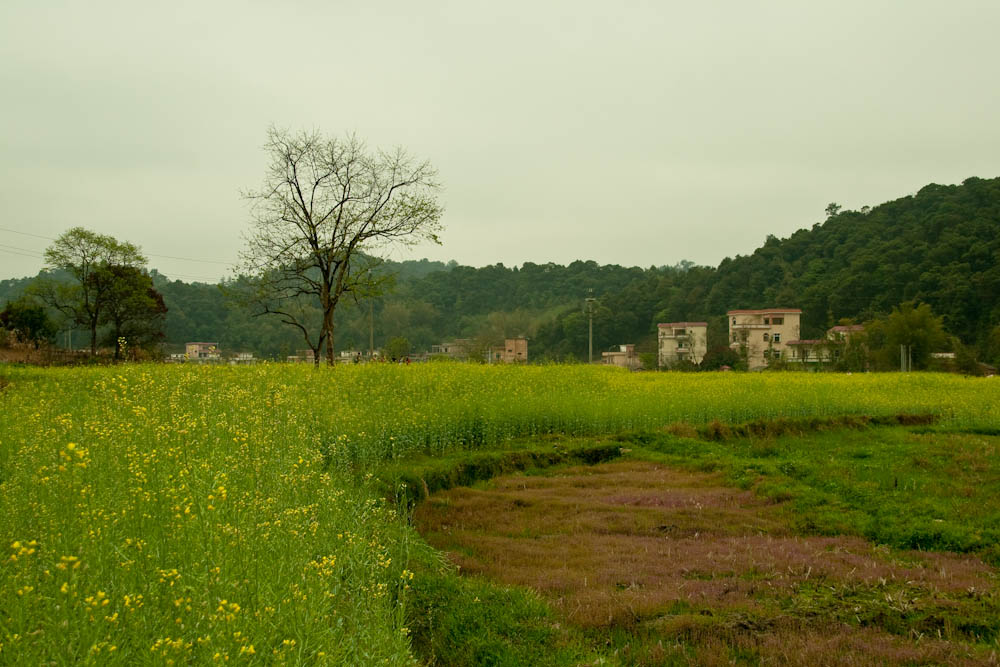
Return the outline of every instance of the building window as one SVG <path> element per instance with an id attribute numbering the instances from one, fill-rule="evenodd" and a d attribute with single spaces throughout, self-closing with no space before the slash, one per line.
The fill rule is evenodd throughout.
<path id="1" fill-rule="evenodd" d="M 780 342 L 780 333 L 774 333 L 772 338 L 773 342 L 778 343 Z M 766 336 L 768 334 L 765 334 L 765 338 Z"/>
<path id="2" fill-rule="evenodd" d="M 783 317 L 777 317 L 773 318 L 771 323 L 774 325 L 783 325 Z"/>
<path id="3" fill-rule="evenodd" d="M 737 322 L 736 321 L 736 317 L 732 318 L 732 325 L 735 326 Z"/>
<path id="4" fill-rule="evenodd" d="M 768 333 L 764 333 L 763 335 L 763 339 L 765 342 L 769 341 L 770 337 Z"/>
<path id="5" fill-rule="evenodd" d="M 768 325 L 770 324 L 770 319 L 766 317 L 764 318 L 763 319 L 763 324 Z"/>

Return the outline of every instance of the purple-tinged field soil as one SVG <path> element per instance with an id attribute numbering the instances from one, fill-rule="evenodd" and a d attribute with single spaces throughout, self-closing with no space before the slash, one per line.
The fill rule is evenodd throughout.
<path id="1" fill-rule="evenodd" d="M 734 651 L 784 663 L 876 664 L 893 663 L 973 664 L 991 661 L 944 618 L 975 605 L 981 596 L 996 596 L 995 571 L 976 557 L 956 554 L 889 550 L 853 536 L 820 537 L 795 535 L 781 507 L 749 492 L 722 486 L 719 476 L 686 472 L 640 461 L 567 469 L 548 476 L 519 476 L 494 479 L 485 489 L 457 488 L 435 495 L 417 509 L 414 521 L 431 544 L 443 550 L 464 572 L 538 590 L 566 621 L 592 631 L 624 629 L 635 634 L 635 664 L 654 664 L 679 645 L 700 663 L 730 662 Z"/>

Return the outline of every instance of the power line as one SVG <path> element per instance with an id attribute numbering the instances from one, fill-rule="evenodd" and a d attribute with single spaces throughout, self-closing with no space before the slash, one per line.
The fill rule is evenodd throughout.
<path id="1" fill-rule="evenodd" d="M 13 255 L 32 258 L 44 258 L 43 254 L 31 249 L 0 244 L 0 251 Z M 156 269 L 158 273 L 168 278 L 175 277 L 179 277 L 214 283 L 219 282 L 219 277 L 210 277 L 183 273 L 169 272 L 164 272 Z"/>
<path id="2" fill-rule="evenodd" d="M 0 252 L 10 253 L 8 254 L 15 255 L 25 257 L 29 257 L 34 259 L 40 257 L 35 254 L 30 254 L 13 250 L 9 250 L 0 246 Z"/>
<path id="3" fill-rule="evenodd" d="M 231 262 L 226 262 L 214 260 L 208 260 L 191 258 L 187 258 L 167 255 L 148 253 L 147 254 L 151 257 L 165 258 L 202 263 L 218 264 L 230 266 L 234 263 Z"/>
<path id="4" fill-rule="evenodd" d="M 0 244 L 0 248 L 4 248 L 10 250 L 19 251 L 22 253 L 29 253 L 34 256 L 39 257 L 43 257 L 43 255 L 34 250 L 30 249 L 11 246 Z"/>
<path id="5" fill-rule="evenodd" d="M 38 238 L 50 240 L 57 240 L 55 238 L 40 235 L 23 232 L 0 227 L 0 231 L 5 231 L 16 234 Z"/>
<path id="6" fill-rule="evenodd" d="M 177 260 L 201 263 L 216 264 L 230 266 L 234 263 L 217 260 L 210 260 L 158 254 L 150 253 L 144 253 L 151 257 L 165 258 Z M 0 227 L 0 231 L 53 241 L 58 240 L 52 237 L 24 232 L 7 228 Z"/>

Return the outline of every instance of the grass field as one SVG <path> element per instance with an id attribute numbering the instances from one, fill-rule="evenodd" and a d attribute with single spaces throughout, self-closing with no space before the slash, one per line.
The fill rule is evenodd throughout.
<path id="1" fill-rule="evenodd" d="M 1000 382 L 939 375 L 633 374 L 589 367 L 491 367 L 433 364 L 319 369 L 281 365 L 244 368 L 140 365 L 62 369 L 6 368 L 0 396 L 0 535 L 4 536 L 0 590 L 0 662 L 143 663 L 253 661 L 344 664 L 408 664 L 425 657 L 434 631 L 420 626 L 426 598 L 476 596 L 521 617 L 493 622 L 499 633 L 506 623 L 534 624 L 537 637 L 549 637 L 553 622 L 531 594 L 456 579 L 408 523 L 406 507 L 393 500 L 406 472 L 514 450 L 524 461 L 556 462 L 551 434 L 622 437 L 612 448 L 642 449 L 666 464 L 714 471 L 726 483 L 795 509 L 785 521 L 797 532 L 859 535 L 894 545 L 957 549 L 993 558 L 995 508 L 981 492 L 996 480 L 977 454 L 947 470 L 935 467 L 951 439 L 1000 426 Z M 900 414 L 937 414 L 939 424 L 904 447 L 852 444 L 858 451 L 837 465 L 869 476 L 851 488 L 851 504 L 838 506 L 839 491 L 809 481 L 828 453 L 807 449 L 784 450 L 778 439 L 724 440 L 724 425 L 789 417 L 806 420 L 845 415 L 888 416 Z M 561 626 L 566 662 L 604 654 L 585 634 Z M 665 432 L 713 423 L 716 440 L 682 438 Z M 896 504 L 881 504 L 897 455 L 904 465 L 891 475 Z M 747 466 L 739 447 L 762 448 Z M 470 478 L 491 474 L 485 465 Z"/>

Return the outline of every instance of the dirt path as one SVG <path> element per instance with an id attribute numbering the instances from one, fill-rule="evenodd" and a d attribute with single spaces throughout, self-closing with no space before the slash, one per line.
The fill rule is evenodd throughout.
<path id="1" fill-rule="evenodd" d="M 654 664 L 676 648 L 699 662 L 727 662 L 735 656 L 786 663 L 875 664 L 890 662 L 978 663 L 990 657 L 968 645 L 978 637 L 974 621 L 976 605 L 996 603 L 995 572 L 974 556 L 892 551 L 856 537 L 803 537 L 794 534 L 779 507 L 749 492 L 722 486 L 718 476 L 684 472 L 649 463 L 621 462 L 566 469 L 549 476 L 520 476 L 495 479 L 486 489 L 457 488 L 434 496 L 418 508 L 414 517 L 422 533 L 466 572 L 538 590 L 568 622 L 591 629 L 620 628 L 634 634 L 634 663 Z"/>

